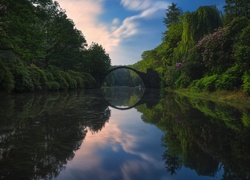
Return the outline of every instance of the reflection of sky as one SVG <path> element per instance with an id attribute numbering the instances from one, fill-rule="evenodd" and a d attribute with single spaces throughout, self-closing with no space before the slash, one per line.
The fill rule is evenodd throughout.
<path id="1" fill-rule="evenodd" d="M 79 150 L 75 154 L 74 159 L 68 162 L 64 171 L 59 175 L 58 179 L 143 179 L 159 179 L 166 174 L 166 170 L 164 168 L 164 163 L 162 160 L 162 155 L 164 150 L 161 146 L 161 137 L 164 134 L 153 125 L 143 123 L 140 117 L 142 115 L 134 109 L 126 111 L 119 111 L 111 108 L 111 116 L 109 121 L 101 131 L 97 133 L 88 132 Z"/>
<path id="2" fill-rule="evenodd" d="M 161 145 L 161 138 L 163 133 L 153 125 L 144 123 L 141 119 L 142 114 L 133 109 L 125 111 L 121 111 L 111 108 L 111 116 L 109 121 L 101 131 L 97 133 L 88 132 L 79 150 L 75 152 L 75 157 L 67 163 L 66 167 L 57 178 L 63 180 L 86 179 L 90 180 L 94 179 L 107 180 L 117 179 L 122 180 L 141 179 L 145 180 L 160 179 L 178 180 L 187 178 L 187 176 L 193 179 L 199 179 L 202 177 L 197 177 L 196 173 L 185 168 L 177 175 L 173 176 L 169 175 L 164 167 L 164 163 L 162 159 L 162 154 L 164 153 L 164 149 Z"/>

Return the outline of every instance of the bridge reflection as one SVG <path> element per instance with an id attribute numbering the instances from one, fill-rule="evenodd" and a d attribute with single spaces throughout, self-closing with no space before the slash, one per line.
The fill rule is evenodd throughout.
<path id="1" fill-rule="evenodd" d="M 110 88 L 103 88 L 102 90 L 102 94 L 104 99 L 108 106 L 120 110 L 128 110 L 133 108 L 139 105 L 144 104 L 149 108 L 157 104 L 160 98 L 159 93 L 155 92 L 160 90 L 158 89 L 149 89 L 145 88 L 121 87 L 112 87 Z"/>

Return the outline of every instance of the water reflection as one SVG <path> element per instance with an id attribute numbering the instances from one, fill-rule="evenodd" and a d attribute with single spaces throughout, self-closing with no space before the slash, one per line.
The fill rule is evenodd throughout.
<path id="1" fill-rule="evenodd" d="M 183 166 L 195 170 L 198 175 L 214 177 L 220 171 L 224 171 L 222 179 L 249 179 L 250 175 L 250 146 L 249 142 L 250 134 L 250 129 L 249 125 L 250 119 L 250 113 L 249 109 L 238 109 L 222 104 L 217 104 L 212 102 L 190 99 L 168 93 L 163 100 L 162 98 L 158 105 L 151 110 L 143 107 L 137 107 L 144 115 L 144 121 L 155 124 L 166 132 L 162 140 L 163 144 L 166 148 L 163 158 L 165 162 L 165 166 L 168 172 L 174 176 L 178 176 L 178 174 L 182 169 Z"/>
<path id="2" fill-rule="evenodd" d="M 75 153 L 79 148 L 87 132 L 87 128 L 92 132 L 98 132 L 104 127 L 105 123 L 109 118 L 107 111 L 107 106 L 99 94 L 93 94 L 88 95 L 74 92 L 68 93 L 40 94 L 14 95 L 16 96 L 1 96 L 0 129 L 0 179 L 49 179 L 57 176 L 64 167 L 66 163 L 74 157 Z"/>
<path id="3" fill-rule="evenodd" d="M 108 105 L 116 109 L 122 110 L 126 110 L 131 109 L 141 104 L 146 104 L 147 107 L 151 107 L 157 104 L 160 98 L 159 89 L 147 89 L 139 87 L 128 87 L 124 86 L 126 87 L 111 87 L 103 88 L 102 91 L 103 98 L 105 99 Z"/>
<path id="4" fill-rule="evenodd" d="M 110 87 L 102 88 L 102 93 L 104 98 L 110 106 L 117 109 L 124 110 L 130 109 L 134 107 L 138 104 L 144 93 L 144 88 L 134 87 L 130 87 L 124 86 L 126 87 Z"/>
<path id="5" fill-rule="evenodd" d="M 140 179 L 250 179 L 250 146 L 249 142 L 250 136 L 250 109 L 238 109 L 227 105 L 187 98 L 175 94 L 169 93 L 160 96 L 159 91 L 146 90 L 141 97 L 136 91 L 129 92 L 115 91 L 106 92 L 108 99 L 112 99 L 112 95 L 123 96 L 121 101 L 112 101 L 114 106 L 133 106 L 123 112 L 111 106 L 103 96 L 103 92 L 93 91 L 41 94 L 28 94 L 0 95 L 0 179 Z"/>

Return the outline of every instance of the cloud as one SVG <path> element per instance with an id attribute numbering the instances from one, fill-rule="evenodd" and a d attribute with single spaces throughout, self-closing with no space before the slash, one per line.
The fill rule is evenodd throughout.
<path id="1" fill-rule="evenodd" d="M 121 26 L 114 31 L 113 34 L 115 37 L 126 38 L 130 37 L 138 33 L 143 31 L 141 28 L 139 31 L 140 26 L 139 25 L 140 22 L 138 21 L 141 19 L 153 18 L 157 11 L 165 9 L 169 5 L 165 2 L 160 1 L 152 2 L 148 0 L 144 1 L 137 0 L 137 1 L 126 0 L 122 0 L 122 2 L 124 5 L 129 4 L 130 8 L 134 8 L 136 9 L 139 4 L 143 4 L 144 6 L 140 8 L 145 10 L 143 11 L 139 14 L 125 18 Z M 146 10 L 145 8 L 146 7 L 147 7 Z"/>
<path id="2" fill-rule="evenodd" d="M 133 10 L 137 11 L 140 10 L 144 10 L 150 7 L 152 3 L 152 1 L 150 0 L 121 0 L 121 4 L 126 8 L 129 10 Z"/>
<path id="3" fill-rule="evenodd" d="M 120 23 L 120 20 L 118 18 L 114 18 L 112 22 L 113 25 L 116 25 Z"/>
<path id="4" fill-rule="evenodd" d="M 119 60 L 117 56 L 113 59 L 113 55 L 117 49 L 122 48 L 121 44 L 137 35 L 145 33 L 146 29 L 144 29 L 141 20 L 146 19 L 151 19 L 156 17 L 160 10 L 166 9 L 168 3 L 162 1 L 144 0 L 121 0 L 121 5 L 127 10 L 139 11 L 137 15 L 129 16 L 123 19 L 119 19 L 120 17 L 116 14 L 112 15 L 114 16 L 112 22 L 108 23 L 100 22 L 100 16 L 104 13 L 109 11 L 104 11 L 104 6 L 105 0 L 57 0 L 62 8 L 66 10 L 68 17 L 73 20 L 77 28 L 77 29 L 81 30 L 87 41 L 88 45 L 89 45 L 93 42 L 100 44 L 103 46 L 107 53 L 109 53 L 113 64 L 123 64 L 118 62 Z M 149 28 L 155 28 L 154 26 Z"/>
<path id="5" fill-rule="evenodd" d="M 108 52 L 112 50 L 112 48 L 118 45 L 119 41 L 120 40 L 115 37 L 114 38 L 112 34 L 109 30 L 107 25 L 103 24 L 98 21 L 99 16 L 103 13 L 103 6 L 104 0 L 94 0 L 96 1 L 90 0 L 57 0 L 62 8 L 66 10 L 66 13 L 69 18 L 73 20 L 77 28 L 78 29 L 82 31 L 89 45 L 93 42 L 95 42 L 101 44 L 105 49 Z"/>

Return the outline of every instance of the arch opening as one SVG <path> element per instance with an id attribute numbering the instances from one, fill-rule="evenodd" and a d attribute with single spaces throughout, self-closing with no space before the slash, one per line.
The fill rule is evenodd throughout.
<path id="1" fill-rule="evenodd" d="M 109 70 L 104 77 L 102 82 L 101 87 L 108 87 L 121 86 L 136 87 L 140 87 L 144 88 L 145 86 L 144 78 L 145 74 L 130 67 L 126 66 L 118 66 Z"/>

